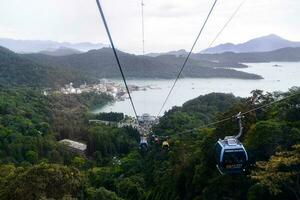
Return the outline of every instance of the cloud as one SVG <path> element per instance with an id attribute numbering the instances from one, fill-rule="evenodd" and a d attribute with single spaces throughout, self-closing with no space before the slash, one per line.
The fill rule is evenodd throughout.
<path id="1" fill-rule="evenodd" d="M 94 42 L 109 43 L 94 0 L 29 0 L 25 1 L 17 0 L 1 0 L 0 15 L 0 37 L 10 37 L 20 39 L 45 39 L 61 41 L 80 42 L 85 41 Z M 158 52 L 185 48 L 189 49 L 199 30 L 214 0 L 144 0 L 145 4 L 145 20 L 146 52 Z M 251 38 L 271 33 L 275 33 L 292 40 L 300 40 L 300 19 L 300 0 L 247 0 L 245 4 L 235 18 L 217 41 L 217 43 L 232 42 L 237 43 L 242 42 Z M 110 28 L 116 44 L 120 48 L 133 53 L 141 53 L 141 2 L 138 0 L 101 0 Z M 228 1 L 218 1 L 215 9 L 199 41 L 196 51 L 206 47 L 231 15 L 242 0 L 230 0 Z"/>

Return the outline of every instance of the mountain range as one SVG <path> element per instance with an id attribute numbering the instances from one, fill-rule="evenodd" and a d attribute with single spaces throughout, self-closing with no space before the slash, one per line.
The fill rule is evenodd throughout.
<path id="1" fill-rule="evenodd" d="M 36 53 L 42 51 L 47 51 L 50 49 L 58 49 L 63 47 L 64 48 L 69 48 L 85 52 L 94 49 L 99 49 L 107 46 L 109 45 L 102 44 L 100 43 L 96 44 L 87 42 L 79 43 L 60 42 L 45 40 L 19 40 L 4 38 L 0 38 L 0 46 L 6 47 L 7 48 L 15 52 L 20 53 Z"/>
<path id="2" fill-rule="evenodd" d="M 204 54 L 200 53 L 191 55 L 191 58 L 195 60 L 201 61 L 202 60 L 207 60 L 211 62 L 215 62 L 220 64 L 229 63 L 253 63 L 274 62 L 299 62 L 300 60 L 300 47 L 288 47 L 286 48 L 278 49 L 273 51 L 267 52 L 259 52 L 239 53 L 229 52 L 214 54 Z M 233 65 L 229 65 L 227 66 L 231 66 Z"/>
<path id="3" fill-rule="evenodd" d="M 119 78 L 120 74 L 111 48 L 103 48 L 98 50 L 94 50 L 84 53 L 58 57 L 39 54 L 24 54 L 23 57 L 31 60 L 42 65 L 53 66 L 64 69 L 79 71 L 83 74 L 95 78 Z M 184 57 L 178 57 L 171 55 L 157 56 L 159 57 L 140 56 L 119 51 L 118 54 L 126 77 L 131 78 L 157 78 L 172 79 L 176 76 L 184 60 Z M 228 78 L 255 79 L 260 79 L 263 78 L 257 75 L 238 71 L 231 69 L 227 69 L 223 68 L 224 64 L 212 62 L 207 60 L 191 59 L 183 72 L 182 77 L 213 78 L 211 77 Z M 242 67 L 237 63 L 227 64 L 232 67 Z"/>
<path id="4" fill-rule="evenodd" d="M 63 56 L 77 54 L 83 53 L 82 52 L 75 49 L 63 47 L 61 47 L 57 49 L 50 49 L 38 52 L 41 54 L 53 56 Z"/>
<path id="5" fill-rule="evenodd" d="M 238 44 L 227 43 L 225 44 L 221 44 L 214 47 L 203 50 L 201 53 L 207 53 L 211 54 L 229 52 L 241 53 L 248 52 L 266 52 L 288 47 L 300 47 L 300 42 L 296 42 L 287 40 L 281 37 L 274 34 L 270 34 L 270 35 L 252 39 L 246 42 Z"/>
<path id="6" fill-rule="evenodd" d="M 19 54 L 0 46 L 0 85 L 19 85 L 30 86 L 53 87 L 58 87 L 70 82 L 72 82 L 77 85 L 85 82 L 94 82 L 101 78 L 120 78 L 120 74 L 111 48 L 103 48 L 86 52 L 81 52 L 75 49 L 62 47 L 45 51 L 40 51 L 39 53 Z M 232 68 L 244 68 L 246 63 L 261 62 L 296 62 L 300 61 L 300 47 L 287 47 L 272 51 L 264 52 L 252 52 L 240 53 L 228 52 L 212 54 L 208 53 L 196 53 L 192 54 L 186 67 L 181 77 L 208 78 L 226 78 L 249 79 L 263 79 L 259 75 L 238 71 Z M 178 51 L 174 51 L 168 54 L 145 56 L 130 54 L 120 51 L 118 53 L 126 78 L 152 78 L 173 79 L 177 74 L 185 59 L 186 53 L 183 49 Z"/>
<path id="7" fill-rule="evenodd" d="M 274 34 L 270 34 L 270 35 L 260 37 L 252 39 L 243 43 L 238 44 L 228 43 L 218 45 L 201 51 L 200 53 L 205 54 L 216 54 L 228 52 L 240 53 L 261 52 L 267 52 L 276 50 L 289 47 L 300 47 L 300 42 L 298 42 L 290 41 Z M 155 57 L 163 55 L 185 56 L 189 53 L 185 50 L 183 49 L 179 49 L 181 50 L 159 53 L 151 53 L 145 54 L 148 56 Z"/>
<path id="8" fill-rule="evenodd" d="M 104 47 L 108 47 L 109 46 L 101 43 L 96 44 L 87 42 L 81 43 L 58 42 L 45 40 L 19 40 L 3 38 L 0 38 L 0 45 L 18 53 L 39 53 L 50 55 L 58 56 L 75 54 L 81 52 L 86 52 L 92 50 L 100 49 Z M 285 39 L 279 36 L 274 34 L 268 35 L 252 39 L 243 43 L 238 44 L 228 43 L 218 45 L 204 50 L 199 53 L 212 54 L 228 52 L 240 53 L 255 52 L 266 52 L 288 47 L 300 47 L 300 42 L 296 42 Z M 185 56 L 189 53 L 185 50 L 182 49 L 173 51 L 161 53 L 149 53 L 145 56 L 155 57 L 163 55 Z"/>
<path id="9" fill-rule="evenodd" d="M 60 87 L 72 81 L 76 86 L 85 82 L 90 83 L 95 82 L 100 78 L 120 78 L 120 73 L 118 69 L 111 48 L 105 48 L 98 50 L 92 50 L 88 52 L 63 56 L 52 56 L 38 53 L 34 54 L 17 54 L 4 47 L 0 47 L 0 86 L 15 86 L 44 87 L 56 88 Z M 119 57 L 124 69 L 124 72 L 127 78 L 157 78 L 172 79 L 176 76 L 183 61 L 184 57 L 177 57 L 172 55 L 160 56 L 155 58 L 146 56 L 139 56 L 118 51 Z M 181 77 L 210 78 L 216 77 L 223 78 L 252 79 L 261 79 L 261 76 L 221 67 L 224 64 L 196 59 L 191 59 Z"/>
<path id="10" fill-rule="evenodd" d="M 177 57 L 181 56 L 185 56 L 189 53 L 184 49 L 181 49 L 177 51 L 173 51 L 162 53 L 150 53 L 146 54 L 146 56 L 155 57 L 163 55 L 173 55 Z"/>

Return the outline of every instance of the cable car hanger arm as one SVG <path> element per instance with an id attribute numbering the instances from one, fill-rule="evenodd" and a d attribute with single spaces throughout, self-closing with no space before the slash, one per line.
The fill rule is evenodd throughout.
<path id="1" fill-rule="evenodd" d="M 243 116 L 242 117 L 241 112 L 239 112 L 236 116 L 237 120 L 238 118 L 239 129 L 239 133 L 234 137 L 237 139 L 238 139 L 242 136 L 243 130 L 242 120 Z"/>

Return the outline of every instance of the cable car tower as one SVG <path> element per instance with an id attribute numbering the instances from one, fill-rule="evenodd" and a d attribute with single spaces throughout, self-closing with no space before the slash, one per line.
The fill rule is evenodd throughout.
<path id="1" fill-rule="evenodd" d="M 220 173 L 224 175 L 225 174 L 237 174 L 245 172 L 246 170 L 247 165 L 248 161 L 248 155 L 246 150 L 243 145 L 239 140 L 243 132 L 242 120 L 242 116 L 240 112 L 236 117 L 238 121 L 239 127 L 239 133 L 235 136 L 226 136 L 223 140 L 221 139 L 216 143 L 215 148 L 216 153 L 217 165 L 216 166 Z"/>

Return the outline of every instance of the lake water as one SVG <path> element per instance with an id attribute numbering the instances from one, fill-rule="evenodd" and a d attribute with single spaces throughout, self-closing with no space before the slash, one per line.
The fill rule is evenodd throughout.
<path id="1" fill-rule="evenodd" d="M 184 102 L 204 94 L 215 92 L 232 93 L 237 96 L 245 97 L 250 96 L 251 90 L 259 89 L 270 92 L 277 91 L 285 91 L 294 86 L 300 86 L 300 62 L 290 62 L 285 63 L 248 63 L 249 68 L 239 69 L 241 71 L 258 74 L 265 78 L 262 80 L 247 80 L 235 79 L 213 78 L 184 78 L 179 80 L 163 111 L 168 110 L 174 106 L 181 106 Z M 135 104 L 138 115 L 145 113 L 149 113 L 153 115 L 157 115 L 172 85 L 174 80 L 165 80 L 157 79 L 153 80 L 145 79 L 137 79 L 133 80 L 128 80 L 128 84 L 132 84 L 140 86 L 151 85 L 151 86 L 161 88 L 159 89 L 149 89 L 145 91 L 132 92 L 132 97 Z M 94 110 L 95 113 L 102 112 L 122 112 L 133 117 L 134 115 L 129 99 L 111 104 L 99 109 Z M 275 64 L 281 65 L 279 67 L 274 67 Z M 114 80 L 120 82 L 122 80 Z"/>

